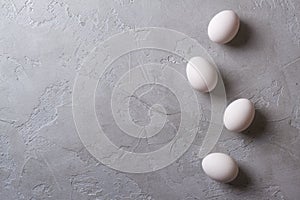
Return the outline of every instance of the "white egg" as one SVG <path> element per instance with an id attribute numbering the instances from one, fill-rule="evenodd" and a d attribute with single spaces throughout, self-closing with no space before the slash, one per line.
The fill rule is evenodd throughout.
<path id="1" fill-rule="evenodd" d="M 252 122 L 254 118 L 255 113 L 255 109 L 253 104 L 250 100 L 242 98 L 243 99 L 238 99 L 229 104 L 225 110 L 223 120 L 225 126 L 228 130 L 236 132 L 240 132 L 248 128 Z"/>
<path id="2" fill-rule="evenodd" d="M 217 83 L 218 79 L 218 75 L 216 70 L 215 67 L 202 57 L 192 57 L 189 61 L 186 68 L 186 72 L 188 80 L 192 87 L 197 90 L 201 92 L 208 92 L 212 91 L 215 87 Z"/>
<path id="3" fill-rule="evenodd" d="M 223 44 L 227 43 L 233 39 L 239 30 L 240 22 L 238 15 L 233 11 L 231 10 L 224 10 L 215 15 L 211 20 L 208 26 L 208 35 L 211 41 L 221 44 Z"/>
<path id="4" fill-rule="evenodd" d="M 205 173 L 211 178 L 215 180 L 220 182 L 227 183 L 232 181 L 237 177 L 239 170 L 238 166 L 234 159 L 229 156 L 229 155 L 222 153 L 212 153 L 208 155 L 202 160 L 202 167 Z"/>

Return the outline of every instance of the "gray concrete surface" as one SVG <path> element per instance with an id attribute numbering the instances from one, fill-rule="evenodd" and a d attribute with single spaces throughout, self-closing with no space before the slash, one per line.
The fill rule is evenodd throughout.
<path id="1" fill-rule="evenodd" d="M 196 0 L 181 1 L 167 0 L 140 1 L 136 0 L 56 0 L 0 0 L 0 177 L 0 200 L 33 199 L 145 199 L 149 200 L 202 199 L 292 199 L 296 200 L 300 198 L 300 121 L 300 2 L 296 0 L 252 0 L 248 1 Z M 213 150 L 227 153 L 236 159 L 240 166 L 241 172 L 237 180 L 230 184 L 220 184 L 209 179 L 201 169 L 201 160 L 197 156 L 209 122 L 210 114 L 209 98 L 198 93 L 201 111 L 201 120 L 199 124 L 197 136 L 189 150 L 179 159 L 168 167 L 147 174 L 129 174 L 110 169 L 91 156 L 79 139 L 72 116 L 72 89 L 76 75 L 93 48 L 100 42 L 117 33 L 138 27 L 164 27 L 182 32 L 195 39 L 206 49 L 218 66 L 222 74 L 229 102 L 240 97 L 250 98 L 255 104 L 257 115 L 251 127 L 243 134 L 232 133 L 224 130 L 217 144 Z M 165 106 L 167 112 L 167 122 L 157 138 L 152 141 L 131 141 L 121 133 L 109 112 L 104 112 L 109 105 L 109 94 L 122 74 L 128 59 L 126 54 L 109 67 L 104 75 L 100 78 L 96 93 L 96 114 L 103 128 L 114 143 L 128 150 L 139 152 L 152 151 L 161 147 L 175 135 L 180 121 L 180 107 L 172 92 L 166 88 L 157 86 L 137 88 L 135 95 L 144 94 L 142 99 L 131 99 L 129 105 L 131 118 L 136 124 L 143 125 L 149 123 L 149 105 L 158 101 Z M 209 41 L 206 32 L 208 22 L 214 14 L 223 9 L 234 9 L 242 20 L 241 29 L 236 39 L 228 45 L 217 45 Z M 151 62 L 167 63 L 184 71 L 185 62 L 173 55 L 155 50 L 142 50 L 130 54 L 131 62 L 135 65 Z"/>

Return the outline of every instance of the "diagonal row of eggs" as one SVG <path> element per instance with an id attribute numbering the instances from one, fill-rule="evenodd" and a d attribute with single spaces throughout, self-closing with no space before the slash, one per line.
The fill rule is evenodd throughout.
<path id="1" fill-rule="evenodd" d="M 211 92 L 216 87 L 218 80 L 218 74 L 216 68 L 208 61 L 201 57 L 192 57 L 187 64 L 186 69 L 187 78 L 191 86 L 195 89 L 201 92 Z M 208 37 L 214 42 L 221 44 L 227 43 L 233 39 L 239 30 L 240 21 L 238 16 L 233 10 L 224 10 L 213 17 L 208 26 Z M 248 128 L 254 119 L 255 111 L 253 103 L 247 99 L 244 98 L 238 99 L 229 104 L 224 113 L 223 120 L 224 126 L 229 130 L 235 132 L 241 132 Z M 202 167 L 205 173 L 211 178 L 217 181 L 224 182 L 229 182 L 235 179 L 238 173 L 238 166 L 234 159 L 228 155 L 223 153 L 211 153 L 204 158 L 202 162 Z"/>

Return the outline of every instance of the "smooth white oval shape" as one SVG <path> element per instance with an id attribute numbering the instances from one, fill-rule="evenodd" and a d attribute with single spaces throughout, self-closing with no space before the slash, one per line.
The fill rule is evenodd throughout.
<path id="1" fill-rule="evenodd" d="M 209 63 L 208 61 L 201 57 L 192 57 L 187 64 L 186 71 L 187 77 L 189 82 L 193 88 L 201 92 L 208 92 L 212 91 L 215 87 L 217 83 L 218 79 L 218 75 L 216 70 L 214 66 Z"/>
<path id="2" fill-rule="evenodd" d="M 226 183 L 233 181 L 237 176 L 239 171 L 238 165 L 237 164 L 234 159 L 229 156 L 229 155 L 222 153 L 212 153 L 208 155 L 202 160 L 202 167 L 204 172 L 211 178 L 219 182 Z"/>
<path id="3" fill-rule="evenodd" d="M 254 105 L 250 100 L 243 98 L 242 99 L 238 99 L 229 104 L 225 110 L 223 118 L 223 121 L 225 126 L 228 130 L 236 132 L 240 132 L 248 128 L 252 122 L 254 118 L 255 114 L 255 110 Z"/>
<path id="4" fill-rule="evenodd" d="M 231 10 L 225 10 L 218 13 L 213 17 L 209 23 L 208 28 L 208 35 L 211 41 L 221 44 L 223 44 L 227 43 L 233 39 L 239 30 L 240 22 L 238 15 L 235 12 Z"/>

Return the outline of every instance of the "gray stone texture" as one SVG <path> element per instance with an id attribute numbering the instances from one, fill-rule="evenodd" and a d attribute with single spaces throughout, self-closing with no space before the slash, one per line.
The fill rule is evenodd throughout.
<path id="1" fill-rule="evenodd" d="M 84 0 L 0 0 L 0 176 L 0 200 L 31 199 L 79 200 L 92 199 L 104 200 L 109 199 L 169 200 L 186 199 L 273 199 L 285 199 L 296 200 L 300 199 L 300 23 L 300 0 L 252 0 L 248 1 L 198 0 Z M 197 156 L 210 119 L 209 99 L 198 93 L 202 118 L 197 136 L 193 144 L 181 158 L 166 168 L 148 174 L 129 174 L 116 171 L 103 165 L 89 154 L 79 139 L 73 120 L 72 111 L 72 90 L 75 78 L 85 59 L 97 44 L 115 34 L 139 27 L 164 27 L 182 32 L 197 40 L 213 58 L 222 74 L 226 89 L 228 102 L 241 97 L 250 98 L 255 104 L 257 113 L 253 124 L 245 133 L 239 134 L 224 130 L 213 152 L 226 152 L 238 161 L 241 172 L 237 180 L 230 184 L 220 184 L 208 178 L 201 169 L 201 160 Z M 120 133 L 112 140 L 117 144 L 132 151 L 141 152 L 152 151 L 159 148 L 175 134 L 180 121 L 178 103 L 167 88 L 146 86 L 136 90 L 136 96 L 148 90 L 148 95 L 144 95 L 142 99 L 130 99 L 131 116 L 135 123 L 142 125 L 149 123 L 149 105 L 161 100 L 166 107 L 168 122 L 164 128 L 165 135 L 147 143 L 119 139 Z M 217 45 L 208 40 L 207 26 L 213 15 L 224 9 L 234 9 L 243 21 L 238 35 L 229 45 Z M 125 58 L 120 58 L 99 80 L 99 88 L 106 88 L 98 93 L 96 109 L 109 100 L 106 96 L 121 74 Z M 184 70 L 185 62 L 173 55 L 153 50 L 132 53 L 131 60 L 137 65 L 150 60 L 174 65 Z M 110 116 L 98 109 L 96 114 L 110 134 L 115 134 L 118 130 Z"/>

